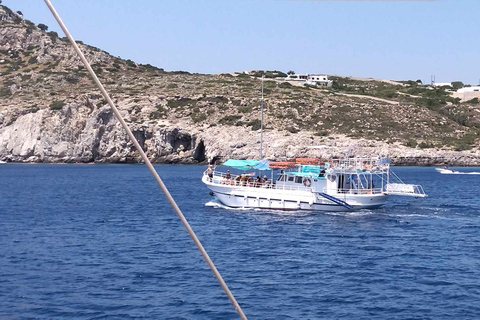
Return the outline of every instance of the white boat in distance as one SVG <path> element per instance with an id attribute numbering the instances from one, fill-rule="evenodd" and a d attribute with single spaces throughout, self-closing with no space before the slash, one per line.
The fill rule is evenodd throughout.
<path id="1" fill-rule="evenodd" d="M 450 169 L 447 167 L 444 167 L 440 168 L 436 168 L 437 171 L 443 174 L 456 174 L 461 172 L 454 170 Z"/>
<path id="2" fill-rule="evenodd" d="M 338 159 L 327 162 L 322 162 L 318 159 L 306 158 L 283 162 L 274 162 L 250 160 L 227 160 L 222 166 L 229 169 L 223 172 L 211 167 L 204 172 L 202 180 L 223 205 L 236 208 L 254 208 L 284 210 L 337 211 L 347 211 L 376 208 L 385 204 L 390 195 L 399 195 L 419 197 L 427 197 L 421 185 L 405 184 L 390 170 L 390 158 L 354 158 Z M 265 175 L 262 179 L 260 173 L 269 170 L 270 180 Z M 230 169 L 245 172 L 231 175 Z"/>
<path id="3" fill-rule="evenodd" d="M 450 169 L 447 167 L 443 167 L 441 168 L 436 168 L 436 172 L 437 171 L 442 174 L 467 174 L 476 175 L 480 174 L 480 172 L 463 172 L 456 170 Z"/>

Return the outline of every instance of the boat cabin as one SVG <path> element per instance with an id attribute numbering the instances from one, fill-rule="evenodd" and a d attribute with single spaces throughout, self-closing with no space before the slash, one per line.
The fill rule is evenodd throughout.
<path id="1" fill-rule="evenodd" d="M 319 192 L 323 192 L 323 190 L 326 186 L 326 168 L 318 166 L 308 165 L 303 165 L 299 167 L 298 171 L 282 171 L 277 175 L 276 184 L 276 188 L 297 189 L 304 189 L 306 188 L 318 191 Z"/>

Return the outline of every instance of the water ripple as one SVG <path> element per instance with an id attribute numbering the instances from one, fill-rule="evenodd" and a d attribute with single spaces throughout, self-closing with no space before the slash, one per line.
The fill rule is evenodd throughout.
<path id="1" fill-rule="evenodd" d="M 199 180 L 203 166 L 156 166 L 159 172 L 249 318 L 256 319 L 475 319 L 480 318 L 480 202 L 476 194 L 480 187 L 479 176 L 467 175 L 448 177 L 438 174 L 431 168 L 398 168 L 398 172 L 406 181 L 422 184 L 429 195 L 427 199 L 395 198 L 383 208 L 349 213 L 290 212 L 247 209 L 229 209 L 216 202 Z M 0 319 L 56 318 L 87 319 L 237 319 L 236 313 L 170 207 L 143 166 L 112 165 L 86 166 L 64 165 L 9 165 L 0 166 L 0 214 L 2 230 L 0 234 Z"/>

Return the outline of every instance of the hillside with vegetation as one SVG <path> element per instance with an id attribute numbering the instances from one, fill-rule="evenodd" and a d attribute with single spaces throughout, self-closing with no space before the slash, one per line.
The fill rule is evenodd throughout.
<path id="1" fill-rule="evenodd" d="M 342 155 L 348 147 L 359 155 L 390 155 L 400 164 L 438 164 L 449 163 L 480 164 L 479 142 L 480 122 L 478 100 L 464 103 L 452 98 L 446 88 L 433 88 L 414 81 L 396 82 L 333 76 L 334 84 L 328 89 L 284 81 L 285 73 L 280 71 L 258 71 L 217 74 L 194 74 L 183 71 L 168 72 L 160 68 L 116 57 L 102 50 L 77 41 L 89 61 L 148 154 L 154 161 L 194 163 L 234 157 L 239 158 L 258 157 L 261 82 L 260 77 L 264 74 L 265 120 L 265 155 L 269 158 L 312 156 L 330 157 Z M 88 74 L 68 42 L 43 24 L 35 24 L 23 18 L 22 14 L 0 5 L 0 160 L 40 162 L 136 162 L 138 157 Z"/>

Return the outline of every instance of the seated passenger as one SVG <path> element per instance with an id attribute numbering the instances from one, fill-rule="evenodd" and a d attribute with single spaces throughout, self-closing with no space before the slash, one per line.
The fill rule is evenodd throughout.
<path id="1" fill-rule="evenodd" d="M 263 182 L 264 185 L 267 186 L 268 186 L 269 182 L 270 183 L 266 175 L 264 175 Z"/>

